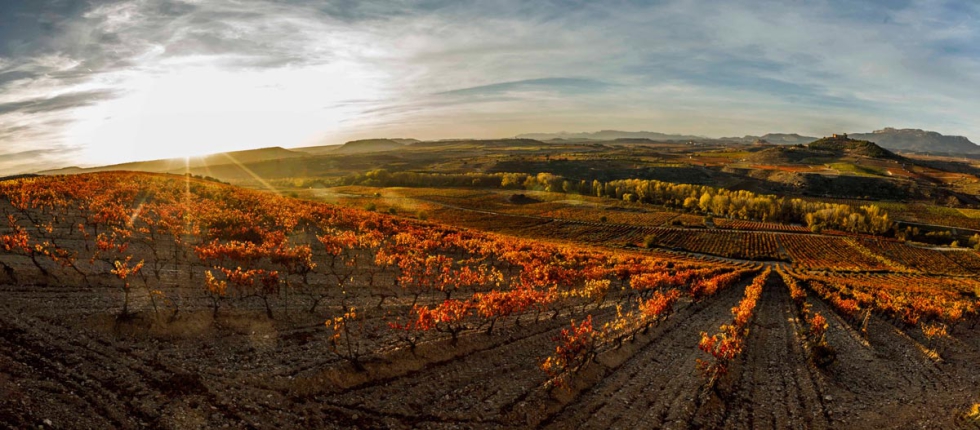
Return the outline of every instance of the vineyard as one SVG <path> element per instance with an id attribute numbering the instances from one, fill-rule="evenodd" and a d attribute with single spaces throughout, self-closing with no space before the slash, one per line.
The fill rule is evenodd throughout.
<path id="1" fill-rule="evenodd" d="M 884 240 L 862 240 L 860 244 L 872 252 L 885 257 L 901 266 L 926 273 L 946 274 L 962 276 L 977 273 L 970 267 L 976 267 L 976 253 L 970 252 L 944 252 L 906 246 L 896 242 Z M 963 262 L 967 266 L 961 265 L 959 261 Z"/>
<path id="2" fill-rule="evenodd" d="M 726 228 L 738 230 L 761 231 L 780 231 L 804 233 L 810 232 L 810 230 L 804 227 L 777 223 L 759 222 L 743 220 L 730 220 L 723 218 L 713 218 L 714 225 L 720 228 Z"/>
<path id="3" fill-rule="evenodd" d="M 611 247 L 649 247 L 657 251 L 678 251 L 722 258 L 761 261 L 786 261 L 803 270 L 872 271 L 891 271 L 972 276 L 980 265 L 980 254 L 971 249 L 951 248 L 940 251 L 873 236 L 829 230 L 817 235 L 802 227 L 786 224 L 715 218 L 706 226 L 704 217 L 675 212 L 652 212 L 630 206 L 601 206 L 595 198 L 583 197 L 581 201 L 560 200 L 567 195 L 541 192 L 527 194 L 526 201 L 512 202 L 513 193 L 481 192 L 455 189 L 445 190 L 403 188 L 385 189 L 365 187 L 342 187 L 340 191 L 353 193 L 339 203 L 361 208 L 366 201 L 376 205 L 379 211 L 391 209 L 398 213 L 422 213 L 434 220 L 448 224 L 538 239 L 557 239 Z"/>
<path id="4" fill-rule="evenodd" d="M 552 200 L 503 204 L 496 193 L 374 197 L 375 211 L 363 210 L 364 197 L 340 197 L 341 206 L 284 197 L 183 176 L 127 173 L 103 173 L 0 181 L 0 412 L 4 427 L 318 428 L 656 428 L 667 427 L 786 428 L 895 427 L 896 421 L 919 427 L 971 427 L 970 410 L 980 399 L 980 335 L 980 281 L 974 276 L 980 260 L 975 253 L 930 251 L 881 240 L 811 235 L 798 228 L 716 219 L 717 229 L 704 228 L 704 217 L 652 211 L 604 210 Z M 701 227 L 690 229 L 667 226 L 675 218 Z"/>
<path id="5" fill-rule="evenodd" d="M 652 233 L 657 244 L 664 247 L 681 249 L 730 258 L 757 260 L 785 260 L 775 235 L 762 233 L 755 234 L 725 231 L 714 231 L 690 232 L 674 229 L 655 229 Z"/>
<path id="6" fill-rule="evenodd" d="M 785 235 L 779 239 L 797 267 L 811 269 L 828 268 L 832 270 L 849 271 L 872 270 L 889 270 L 893 268 L 875 256 L 864 253 L 852 246 L 848 239 L 800 235 Z"/>
<path id="7" fill-rule="evenodd" d="M 540 216 L 553 218 L 591 222 L 598 222 L 614 224 L 626 224 L 636 226 L 657 226 L 662 225 L 676 218 L 678 214 L 671 212 L 646 212 L 623 210 L 606 210 L 598 211 L 593 208 L 582 207 L 578 208 L 565 208 L 541 212 Z"/>

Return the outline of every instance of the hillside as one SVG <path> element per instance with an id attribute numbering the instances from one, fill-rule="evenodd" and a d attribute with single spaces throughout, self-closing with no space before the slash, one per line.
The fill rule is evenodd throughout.
<path id="1" fill-rule="evenodd" d="M 871 133 L 850 134 L 851 138 L 870 141 L 891 150 L 929 153 L 968 154 L 980 154 L 980 147 L 963 136 L 947 136 L 936 132 L 917 129 L 905 129 L 885 128 Z"/>
<path id="2" fill-rule="evenodd" d="M 307 154 L 278 147 L 270 147 L 251 150 L 236 151 L 211 154 L 198 157 L 168 159 L 134 162 L 105 166 L 86 168 L 72 167 L 61 169 L 43 171 L 37 173 L 46 175 L 55 174 L 72 174 L 92 172 L 115 171 L 133 171 L 162 173 L 167 172 L 181 172 L 188 169 L 198 169 L 224 165 L 241 165 L 271 160 L 277 160 L 303 157 Z"/>
<path id="3" fill-rule="evenodd" d="M 747 156 L 746 159 L 756 162 L 767 164 L 777 164 L 779 165 L 800 163 L 807 159 L 818 157 L 826 157 L 826 154 L 815 151 L 801 145 L 787 145 L 785 146 L 770 146 L 758 151 L 756 151 Z"/>
<path id="4" fill-rule="evenodd" d="M 760 136 L 747 135 L 743 137 L 723 137 L 717 140 L 728 141 L 732 141 L 742 143 L 754 143 L 758 141 L 763 141 L 770 144 L 787 145 L 796 145 L 807 144 L 818 139 L 817 137 L 804 136 L 794 133 L 789 134 L 785 133 L 768 133 Z"/>
<path id="5" fill-rule="evenodd" d="M 520 138 L 514 138 L 512 139 L 456 139 L 429 141 L 423 141 L 408 145 L 412 148 L 439 148 L 443 149 L 456 148 L 468 148 L 499 149 L 516 148 L 520 147 L 525 148 L 536 148 L 547 145 L 543 142 L 537 140 Z"/>
<path id="6" fill-rule="evenodd" d="M 775 145 L 770 141 L 761 149 L 753 152 L 745 158 L 756 162 L 781 165 L 803 163 L 821 163 L 829 162 L 844 156 L 855 156 L 886 159 L 899 159 L 903 158 L 871 142 L 857 140 L 835 135 L 835 136 L 818 139 L 805 145 Z"/>
<path id="7" fill-rule="evenodd" d="M 807 144 L 816 140 L 816 137 L 804 136 L 794 133 L 790 134 L 780 133 L 770 133 L 759 137 L 759 139 L 764 140 L 772 144 L 789 145 Z"/>
<path id="8" fill-rule="evenodd" d="M 315 146 L 303 147 L 290 148 L 290 150 L 304 153 L 310 155 L 321 155 L 331 153 L 335 151 L 343 145 L 341 144 L 334 144 L 332 145 L 319 145 Z"/>
<path id="9" fill-rule="evenodd" d="M 850 138 L 846 135 L 834 135 L 834 136 L 822 138 L 808 144 L 806 147 L 812 150 L 818 150 L 876 158 L 901 159 L 901 157 L 883 148 L 872 142 Z"/>
<path id="10" fill-rule="evenodd" d="M 361 153 L 390 151 L 404 148 L 405 144 L 399 142 L 391 139 L 366 139 L 362 140 L 357 140 L 348 142 L 333 151 L 336 153 L 351 154 Z"/>

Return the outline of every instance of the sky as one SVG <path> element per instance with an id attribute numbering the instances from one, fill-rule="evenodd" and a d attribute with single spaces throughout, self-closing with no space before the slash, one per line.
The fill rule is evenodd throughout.
<path id="1" fill-rule="evenodd" d="M 517 0 L 324 1 L 302 0 L 0 0 L 0 176 L 68 165 L 88 166 L 272 146 L 295 147 L 340 143 L 357 138 L 408 137 L 421 139 L 510 137 L 522 133 L 611 129 L 691 134 L 713 137 L 784 132 L 821 136 L 837 132 L 865 132 L 886 127 L 927 129 L 980 140 L 980 4 L 973 0 L 665 0 L 653 1 Z"/>

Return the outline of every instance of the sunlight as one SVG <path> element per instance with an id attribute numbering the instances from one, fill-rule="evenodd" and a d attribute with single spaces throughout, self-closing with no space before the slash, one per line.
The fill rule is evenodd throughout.
<path id="1" fill-rule="evenodd" d="M 223 154 L 225 158 L 229 160 L 248 174 L 265 188 L 271 192 L 275 194 L 280 194 L 279 190 L 278 190 L 264 179 L 255 173 L 245 165 L 237 160 L 232 155 L 228 154 Z"/>
<path id="2" fill-rule="evenodd" d="M 351 108 L 342 106 L 341 101 L 374 96 L 378 91 L 373 85 L 372 75 L 356 64 L 340 62 L 317 67 L 230 71 L 208 66 L 184 65 L 186 58 L 166 72 L 144 72 L 126 77 L 124 96 L 79 110 L 68 134 L 71 140 L 86 147 L 84 163 L 103 164 L 140 160 L 197 156 L 227 151 L 276 146 L 314 145 L 352 115 Z"/>

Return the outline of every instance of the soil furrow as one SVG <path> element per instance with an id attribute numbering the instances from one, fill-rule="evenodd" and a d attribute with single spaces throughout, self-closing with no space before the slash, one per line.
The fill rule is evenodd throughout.
<path id="1" fill-rule="evenodd" d="M 700 332 L 714 330 L 731 318 L 729 311 L 740 299 L 744 291 L 744 283 L 739 287 L 729 288 L 702 305 L 691 305 L 671 317 L 662 329 L 661 335 L 642 348 L 625 363 L 554 416 L 548 427 L 557 428 L 579 427 L 584 428 L 630 428 L 637 425 L 656 427 L 667 424 L 658 420 L 675 415 L 692 415 L 693 411 L 686 411 L 686 402 L 674 402 L 678 398 L 693 399 L 703 383 L 701 377 L 695 372 L 696 360 L 701 355 L 697 348 Z"/>
<path id="2" fill-rule="evenodd" d="M 476 416 L 482 420 L 499 419 L 502 410 L 526 393 L 542 383 L 546 376 L 538 367 L 538 359 L 548 354 L 554 345 L 552 339 L 564 325 L 547 324 L 548 329 L 505 341 L 492 347 L 455 357 L 449 361 L 426 367 L 383 384 L 374 384 L 345 392 L 335 397 L 337 404 L 360 405 L 387 413 L 432 415 L 445 420 L 462 420 L 467 416 Z M 603 314 L 610 314 L 610 309 L 603 309 Z M 503 386 L 508 390 L 497 390 Z"/>
<path id="3" fill-rule="evenodd" d="M 725 401 L 729 412 L 724 425 L 729 428 L 828 428 L 819 393 L 812 384 L 804 383 L 809 377 L 805 367 L 809 365 L 800 346 L 800 340 L 795 330 L 793 305 L 786 288 L 778 276 L 770 276 L 756 307 L 754 320 L 745 347 L 744 358 L 737 384 L 738 392 Z"/>

